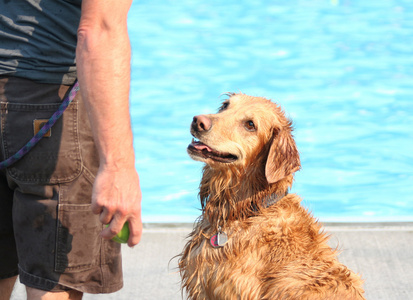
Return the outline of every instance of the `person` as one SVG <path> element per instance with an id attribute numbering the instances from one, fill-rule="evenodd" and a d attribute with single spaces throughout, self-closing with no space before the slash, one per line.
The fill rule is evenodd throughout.
<path id="1" fill-rule="evenodd" d="M 0 161 L 8 158 L 21 148 L 36 132 L 34 124 L 48 119 L 57 108 L 77 78 L 80 86 L 80 92 L 48 133 L 31 151 L 15 164 L 0 171 L 0 300 L 9 299 L 17 276 L 26 287 L 28 299 L 81 299 L 84 293 L 111 293 L 122 288 L 120 245 L 111 240 L 128 221 L 130 232 L 129 247 L 139 244 L 142 232 L 141 211 L 141 193 L 138 174 L 135 168 L 135 158 L 129 108 L 130 68 L 131 51 L 127 27 L 127 16 L 132 0 L 28 0 L 16 1 L 0 0 L 0 96 L 1 114 Z"/>

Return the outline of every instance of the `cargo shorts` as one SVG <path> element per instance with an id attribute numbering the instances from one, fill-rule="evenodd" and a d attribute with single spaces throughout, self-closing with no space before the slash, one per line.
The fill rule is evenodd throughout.
<path id="1" fill-rule="evenodd" d="M 92 187 L 98 169 L 99 161 L 88 118 L 79 92 L 63 115 L 40 142 L 22 159 L 6 169 L 0 170 L 0 279 L 19 275 L 20 281 L 27 286 L 46 291 L 63 291 L 72 289 L 87 293 L 110 293 L 119 290 L 123 285 L 120 244 L 100 238 L 100 233 L 103 228 L 98 216 L 92 213 L 91 208 Z M 69 91 L 70 86 L 37 83 L 26 79 L 0 76 L 1 133 L 0 140 L 0 161 L 10 157 L 29 141 L 38 130 L 40 125 L 51 117 Z"/>

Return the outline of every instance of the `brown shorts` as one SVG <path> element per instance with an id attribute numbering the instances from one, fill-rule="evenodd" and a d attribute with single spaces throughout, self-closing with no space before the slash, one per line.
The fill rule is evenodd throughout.
<path id="1" fill-rule="evenodd" d="M 93 182 L 98 169 L 98 156 L 91 133 L 90 125 L 79 93 L 51 130 L 50 137 L 45 137 L 24 157 L 6 170 L 0 170 L 0 279 L 10 277 L 18 274 L 21 282 L 27 286 L 48 291 L 60 291 L 72 289 L 88 293 L 108 293 L 118 291 L 123 285 L 120 249 L 120 244 L 102 239 L 99 234 L 103 228 L 97 215 L 93 214 L 90 207 Z M 59 104 L 68 92 L 69 86 L 64 86 L 36 83 L 28 80 L 2 76 L 0 81 L 1 128 L 0 145 L 0 161 L 10 157 L 29 141 L 35 131 L 34 120 L 47 120 L 57 109 Z"/>

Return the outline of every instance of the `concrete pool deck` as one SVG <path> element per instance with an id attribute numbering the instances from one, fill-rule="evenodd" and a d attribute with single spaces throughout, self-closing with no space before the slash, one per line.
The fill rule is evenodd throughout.
<path id="1" fill-rule="evenodd" d="M 331 233 L 330 246 L 338 246 L 342 251 L 339 257 L 340 261 L 362 276 L 365 281 L 365 297 L 370 300 L 388 300 L 413 299 L 413 222 L 406 223 L 325 223 L 326 230 Z M 144 224 L 144 230 L 141 243 L 133 249 L 123 245 L 124 288 L 116 293 L 105 295 L 94 295 L 86 294 L 82 299 L 91 300 L 177 300 L 182 299 L 179 282 L 180 278 L 177 272 L 177 259 L 172 258 L 180 253 L 185 243 L 186 236 L 191 232 L 192 224 L 161 224 Z M 16 300 L 25 299 L 24 286 L 17 284 L 11 299 Z"/>

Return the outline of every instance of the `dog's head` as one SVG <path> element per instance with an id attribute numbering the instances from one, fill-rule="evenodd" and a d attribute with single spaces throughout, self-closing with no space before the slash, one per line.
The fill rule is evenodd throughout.
<path id="1" fill-rule="evenodd" d="M 191 133 L 195 138 L 188 147 L 187 151 L 194 160 L 202 161 L 214 168 L 224 167 L 229 164 L 235 167 L 246 169 L 256 163 L 259 155 L 264 155 L 262 166 L 256 166 L 265 168 L 265 175 L 269 184 L 274 183 L 298 170 L 300 166 L 299 154 L 291 133 L 292 129 L 291 121 L 286 118 L 281 108 L 274 103 L 264 98 L 248 96 L 244 94 L 230 94 L 230 98 L 224 101 L 217 114 L 200 115 L 194 117 L 191 126 Z"/>

